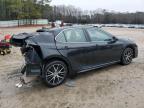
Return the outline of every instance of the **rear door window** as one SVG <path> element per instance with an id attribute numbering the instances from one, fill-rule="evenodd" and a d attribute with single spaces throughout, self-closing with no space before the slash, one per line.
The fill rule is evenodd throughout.
<path id="1" fill-rule="evenodd" d="M 63 32 L 62 32 L 57 36 L 56 40 L 59 42 L 66 42 L 66 40 Z"/>
<path id="2" fill-rule="evenodd" d="M 73 29 L 65 30 L 64 32 L 66 39 L 67 42 L 87 42 L 84 31 L 83 30 L 78 28 L 79 29 Z"/>

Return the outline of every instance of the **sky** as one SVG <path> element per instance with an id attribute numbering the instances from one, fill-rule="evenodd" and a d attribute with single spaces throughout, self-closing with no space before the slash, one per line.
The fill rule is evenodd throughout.
<path id="1" fill-rule="evenodd" d="M 84 10 L 95 10 L 99 8 L 104 9 L 106 9 L 110 11 L 112 10 L 120 12 L 127 12 L 127 11 L 131 12 L 142 11 L 144 12 L 144 0 L 52 0 L 51 5 L 72 5 L 76 7 L 79 7 Z"/>

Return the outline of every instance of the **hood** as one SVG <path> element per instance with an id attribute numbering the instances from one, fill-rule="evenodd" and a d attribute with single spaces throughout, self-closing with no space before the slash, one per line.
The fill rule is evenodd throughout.
<path id="1" fill-rule="evenodd" d="M 135 43 L 133 38 L 125 37 L 119 37 L 121 38 L 117 38 L 121 41 L 131 43 Z"/>
<path id="2" fill-rule="evenodd" d="M 135 47 L 137 47 L 137 44 L 132 40 L 134 39 L 124 38 L 118 38 L 120 42 L 125 43 L 125 45 L 131 45 Z"/>

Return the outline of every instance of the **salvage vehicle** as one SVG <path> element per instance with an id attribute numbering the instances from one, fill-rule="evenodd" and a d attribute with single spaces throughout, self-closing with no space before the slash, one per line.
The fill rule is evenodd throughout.
<path id="1" fill-rule="evenodd" d="M 129 40 L 126 40 L 118 38 L 109 33 L 108 33 L 101 29 L 96 27 L 90 26 L 74 26 L 70 27 L 66 27 L 47 29 L 46 28 L 38 30 L 34 33 L 23 33 L 16 35 L 13 36 L 11 40 L 11 44 L 18 47 L 21 47 L 21 51 L 24 56 L 26 63 L 25 61 L 26 68 L 25 66 L 25 71 L 27 76 L 39 76 L 43 78 L 46 83 L 49 87 L 54 87 L 59 85 L 63 83 L 68 76 L 70 77 L 74 76 L 78 73 L 80 73 L 107 66 L 113 64 L 117 63 L 121 63 L 123 65 L 127 65 L 131 63 L 133 58 L 136 58 L 138 55 L 138 50 L 137 45 L 133 42 Z"/>

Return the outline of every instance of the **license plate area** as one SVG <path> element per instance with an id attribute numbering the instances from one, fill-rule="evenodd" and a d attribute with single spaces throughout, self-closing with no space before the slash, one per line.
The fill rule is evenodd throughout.
<path id="1" fill-rule="evenodd" d="M 40 76 L 41 74 L 41 68 L 39 64 L 26 64 L 26 76 Z"/>

